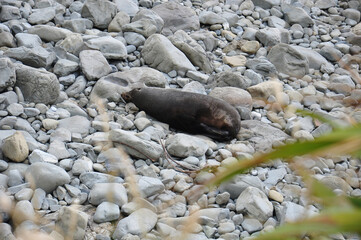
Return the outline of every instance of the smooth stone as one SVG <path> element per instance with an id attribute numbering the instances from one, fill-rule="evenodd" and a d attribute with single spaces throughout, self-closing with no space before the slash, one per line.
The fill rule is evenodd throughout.
<path id="1" fill-rule="evenodd" d="M 85 184 L 88 188 L 92 189 L 95 184 L 100 183 L 123 183 L 124 181 L 122 178 L 113 176 L 113 175 L 103 173 L 95 172 L 84 172 L 86 173 L 82 173 L 79 177 L 80 181 Z"/>
<path id="2" fill-rule="evenodd" d="M 110 36 L 103 36 L 105 37 L 92 38 L 87 41 L 85 41 L 85 45 L 89 48 L 91 49 L 100 51 L 106 59 L 125 59 L 127 55 L 127 51 L 123 43 L 115 38 L 114 38 Z"/>
<path id="3" fill-rule="evenodd" d="M 112 2 L 107 2 L 92 0 L 87 0 L 84 4 L 81 11 L 81 16 L 88 19 L 92 21 L 94 25 L 94 27 L 102 29 L 107 29 L 109 24 L 117 12 L 117 5 Z"/>
<path id="4" fill-rule="evenodd" d="M 163 192 L 165 188 L 164 184 L 157 178 L 142 176 L 138 181 L 138 186 L 140 191 L 144 197 L 149 197 L 153 195 L 158 194 Z"/>
<path id="5" fill-rule="evenodd" d="M 34 192 L 32 197 L 31 202 L 32 205 L 35 210 L 39 210 L 41 209 L 44 202 L 45 201 L 46 193 L 43 189 L 39 188 L 36 188 Z"/>
<path id="6" fill-rule="evenodd" d="M 252 218 L 247 218 L 242 222 L 242 226 L 244 230 L 251 234 L 252 233 L 262 230 L 262 226 L 263 227 L 259 220 Z"/>
<path id="7" fill-rule="evenodd" d="M 79 53 L 80 62 L 82 71 L 88 80 L 97 80 L 102 77 L 110 73 L 111 72 L 111 68 L 108 63 L 106 59 L 100 51 L 94 50 L 84 50 Z"/>
<path id="8" fill-rule="evenodd" d="M 119 183 L 95 183 L 92 188 L 89 194 L 88 201 L 93 205 L 97 206 L 103 202 L 111 202 L 121 207 L 123 205 L 128 202 L 127 192 L 123 184 Z"/>
<path id="9" fill-rule="evenodd" d="M 207 143 L 203 140 L 197 137 L 181 133 L 179 133 L 172 136 L 173 137 L 167 139 L 165 144 L 169 153 L 174 156 L 181 157 L 195 156 L 197 157 L 202 156 L 205 154 L 209 147 Z"/>
<path id="10" fill-rule="evenodd" d="M 85 213 L 72 207 L 68 207 L 64 206 L 59 211 L 58 218 L 56 222 L 56 228 L 63 237 L 65 239 L 69 239 L 80 240 L 84 239 L 85 235 L 85 231 L 88 223 L 88 215 Z"/>
<path id="11" fill-rule="evenodd" d="M 119 206 L 113 203 L 109 202 L 102 202 L 97 208 L 93 218 L 95 223 L 100 223 L 113 221 L 118 219 L 120 215 L 120 211 Z"/>
<path id="12" fill-rule="evenodd" d="M 36 217 L 35 214 L 35 212 L 31 203 L 29 203 L 31 202 L 26 200 L 22 200 L 18 202 L 17 202 L 13 211 L 13 215 L 12 219 L 14 223 L 18 225 L 27 220 L 34 221 Z"/>
<path id="13" fill-rule="evenodd" d="M 53 26 L 47 25 L 37 25 L 30 28 L 29 28 L 27 33 L 32 34 L 38 35 L 42 40 L 48 42 L 52 42 L 50 41 L 56 42 L 65 38 L 72 33 L 70 30 Z"/>
<path id="14" fill-rule="evenodd" d="M 258 177 L 254 176 L 249 176 L 245 175 L 243 176 L 237 176 L 233 179 L 220 185 L 220 191 L 222 192 L 226 192 L 230 193 L 230 198 L 233 199 L 237 199 L 242 192 L 248 187 L 250 186 L 255 187 L 263 191 L 265 187 L 263 183 Z"/>
<path id="15" fill-rule="evenodd" d="M 29 148 L 27 144 L 26 140 L 24 136 L 21 132 L 17 131 L 14 134 L 4 139 L 1 148 L 2 148 L 2 152 L 4 156 L 15 162 L 21 162 L 25 160 L 28 156 L 29 152 Z"/>

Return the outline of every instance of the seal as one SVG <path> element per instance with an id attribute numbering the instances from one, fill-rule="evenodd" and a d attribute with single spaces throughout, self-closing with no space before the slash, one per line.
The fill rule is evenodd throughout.
<path id="1" fill-rule="evenodd" d="M 240 117 L 236 109 L 228 103 L 220 99 L 205 95 L 190 92 L 186 92 L 174 89 L 167 89 L 147 87 L 145 88 L 136 88 L 128 92 L 121 93 L 121 95 L 125 102 L 133 102 L 139 109 L 144 111 L 151 116 L 160 121 L 167 123 L 173 128 L 194 134 L 201 134 L 219 141 L 226 141 L 235 138 L 240 129 L 241 123 Z"/>

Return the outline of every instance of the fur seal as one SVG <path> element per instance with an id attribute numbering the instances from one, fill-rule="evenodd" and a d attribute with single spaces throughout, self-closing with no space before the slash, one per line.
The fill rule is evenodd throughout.
<path id="1" fill-rule="evenodd" d="M 228 103 L 220 99 L 205 95 L 172 89 L 168 89 L 145 87 L 147 88 L 136 88 L 130 91 L 121 94 L 123 98 L 126 102 L 132 102 L 141 110 L 160 121 L 167 123 L 172 127 L 187 132 L 194 134 L 201 134 L 220 141 L 226 141 L 235 138 L 240 129 L 241 121 L 240 116 L 235 108 Z"/>

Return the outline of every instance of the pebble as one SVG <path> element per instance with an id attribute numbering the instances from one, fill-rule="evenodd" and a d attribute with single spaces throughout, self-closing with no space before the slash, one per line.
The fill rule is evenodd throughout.
<path id="1" fill-rule="evenodd" d="M 357 56 L 360 52 L 360 12 L 355 2 L 319 0 L 313 2 L 299 1 L 291 5 L 281 1 L 167 1 L 131 0 L 103 1 L 89 0 L 85 1 L 67 1 L 3 2 L 0 13 L 0 137 L 0 198 L 13 203 L 15 214 L 10 215 L 0 207 L 3 221 L 0 225 L 0 238 L 20 237 L 22 229 L 43 229 L 55 239 L 142 239 L 178 237 L 188 216 L 199 209 L 200 224 L 196 224 L 188 239 L 234 239 L 245 238 L 272 230 L 278 225 L 318 211 L 316 207 L 306 210 L 307 202 L 303 195 L 306 190 L 304 184 L 286 164 L 278 161 L 259 166 L 223 184 L 213 191 L 197 185 L 214 177 L 214 173 L 204 172 L 197 174 L 179 173 L 165 158 L 159 138 L 163 139 L 168 152 L 177 162 L 198 167 L 211 166 L 225 167 L 240 160 L 249 158 L 256 152 L 264 152 L 287 141 L 310 141 L 332 130 L 328 124 L 321 124 L 309 118 L 295 115 L 291 108 L 320 111 L 332 120 L 343 121 L 351 112 L 356 121 L 360 118 L 354 108 L 360 100 L 359 85 L 354 77 L 358 70 Z M 123 104 L 119 94 L 143 86 L 181 89 L 220 98 L 235 106 L 242 118 L 242 127 L 236 139 L 227 143 L 220 143 L 200 135 L 194 136 L 175 130 L 138 110 L 134 104 Z M 303 161 L 303 165 L 313 171 L 316 178 L 338 193 L 360 196 L 360 176 L 356 170 L 359 165 L 356 159 L 332 157 Z M 49 222 L 48 226 L 34 220 L 36 210 Z M 139 188 L 142 204 L 135 204 L 133 188 Z M 168 227 L 169 218 L 176 224 Z M 77 202 L 77 210 L 69 206 Z M 116 227 L 111 222 L 120 220 Z M 128 204 L 128 196 L 134 200 Z"/>

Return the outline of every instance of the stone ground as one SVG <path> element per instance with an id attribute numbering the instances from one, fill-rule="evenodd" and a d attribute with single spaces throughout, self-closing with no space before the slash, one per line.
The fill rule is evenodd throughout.
<path id="1" fill-rule="evenodd" d="M 223 167 L 286 142 L 309 140 L 331 131 L 331 126 L 294 113 L 295 108 L 309 110 L 344 126 L 350 125 L 350 120 L 361 123 L 361 112 L 358 107 L 361 101 L 361 27 L 360 18 L 361 2 L 357 0 L 188 0 L 184 1 L 148 0 L 80 0 L 0 0 L 0 178 L 0 239 L 30 238 L 59 239 L 184 239 L 184 229 L 191 232 L 187 239 L 250 239 L 261 232 L 270 231 L 279 225 L 319 212 L 319 207 L 306 199 L 307 188 L 288 163 L 277 161 L 257 167 L 214 190 L 201 188 L 202 183 L 213 177 L 213 173 L 186 173 L 165 158 L 159 139 L 163 139 L 165 147 L 174 160 L 188 168 Z M 180 132 L 138 110 L 134 104 L 121 102 L 120 94 L 133 88 L 147 87 L 175 88 L 221 98 L 234 106 L 242 117 L 242 126 L 237 138 L 229 142 L 217 142 L 203 136 L 194 136 Z M 350 156 L 303 158 L 301 164 L 337 193 L 361 197 L 360 160 Z M 335 234 L 330 239 L 361 239 L 353 234 Z"/>

